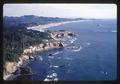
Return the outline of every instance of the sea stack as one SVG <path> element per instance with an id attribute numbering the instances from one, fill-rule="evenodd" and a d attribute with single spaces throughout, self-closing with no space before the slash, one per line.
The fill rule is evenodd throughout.
<path id="1" fill-rule="evenodd" d="M 68 36 L 74 36 L 74 34 L 70 32 L 69 31 Z"/>
<path id="2" fill-rule="evenodd" d="M 62 48 L 65 46 L 61 43 L 59 43 L 59 47 Z"/>

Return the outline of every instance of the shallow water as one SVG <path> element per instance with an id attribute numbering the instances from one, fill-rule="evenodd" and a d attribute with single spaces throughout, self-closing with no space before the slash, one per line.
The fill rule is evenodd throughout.
<path id="1" fill-rule="evenodd" d="M 117 40 L 116 32 L 111 32 L 117 30 L 116 25 L 116 20 L 89 20 L 91 21 L 87 21 L 72 23 L 66 24 L 55 27 L 48 28 L 47 30 L 52 30 L 50 31 L 59 30 L 65 30 L 75 32 L 75 34 L 78 36 L 69 38 L 64 38 L 64 42 L 68 44 L 70 44 L 70 46 L 62 49 L 54 49 L 42 52 L 35 53 L 40 56 L 42 60 L 32 61 L 29 65 L 32 69 L 33 73 L 37 73 L 38 74 L 31 75 L 32 80 L 42 80 L 46 81 L 55 80 L 53 81 L 62 80 L 116 80 L 116 75 L 117 65 L 116 60 L 117 62 L 116 56 L 117 58 L 117 52 L 116 45 L 117 47 L 116 38 Z M 51 56 L 49 56 L 50 53 L 54 54 Z"/>

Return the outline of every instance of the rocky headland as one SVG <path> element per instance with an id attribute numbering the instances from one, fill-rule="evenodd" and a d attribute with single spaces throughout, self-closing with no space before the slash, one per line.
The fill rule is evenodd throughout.
<path id="1" fill-rule="evenodd" d="M 31 46 L 27 47 L 29 48 L 24 49 L 24 50 L 20 57 L 19 56 L 19 61 L 17 62 L 6 62 L 4 66 L 4 70 L 3 77 L 4 80 L 11 80 L 15 78 L 16 76 L 21 75 L 28 74 L 32 74 L 32 73 L 29 67 L 26 67 L 29 62 L 30 64 L 30 61 L 35 59 L 36 57 L 31 55 L 31 54 L 39 51 L 40 52 L 45 51 L 43 50 L 48 50 L 54 48 L 62 48 L 66 47 L 67 43 L 66 45 L 62 40 L 62 38 L 70 36 L 74 36 L 75 34 L 72 32 L 67 31 L 63 30 L 60 30 L 58 31 L 46 32 L 49 33 L 52 39 L 46 40 L 44 40 L 44 43 L 41 43 L 37 45 Z"/>

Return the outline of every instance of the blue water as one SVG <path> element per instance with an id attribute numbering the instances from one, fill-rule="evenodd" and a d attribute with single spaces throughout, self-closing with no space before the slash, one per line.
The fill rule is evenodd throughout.
<path id="1" fill-rule="evenodd" d="M 32 68 L 32 70 L 33 72 L 38 74 L 32 75 L 32 80 L 43 80 L 47 79 L 52 80 L 50 79 L 63 80 L 116 80 L 117 72 L 117 33 L 115 32 L 110 32 L 113 30 L 117 30 L 117 24 L 116 20 L 89 20 L 91 21 L 86 21 L 71 23 L 62 25 L 55 27 L 48 28 L 47 30 L 52 30 L 50 31 L 59 30 L 65 30 L 74 32 L 77 36 L 72 38 L 66 38 L 65 41 L 66 43 L 70 43 L 72 39 L 73 40 L 75 41 L 70 45 L 80 48 L 78 47 L 81 47 L 81 49 L 77 51 L 75 51 L 71 49 L 63 48 L 65 49 L 54 49 L 42 52 L 35 53 L 38 55 L 43 58 L 43 60 L 33 61 L 28 65 Z M 55 54 L 52 57 L 48 56 L 49 53 Z"/>

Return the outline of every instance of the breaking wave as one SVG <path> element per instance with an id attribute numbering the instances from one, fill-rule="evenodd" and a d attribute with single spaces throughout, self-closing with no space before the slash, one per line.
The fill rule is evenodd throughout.
<path id="1" fill-rule="evenodd" d="M 82 46 L 78 47 L 77 47 L 71 51 L 77 52 L 81 50 L 82 48 Z"/>
<path id="2" fill-rule="evenodd" d="M 53 72 L 51 73 L 49 73 L 44 80 L 45 81 L 58 81 L 57 73 Z"/>

